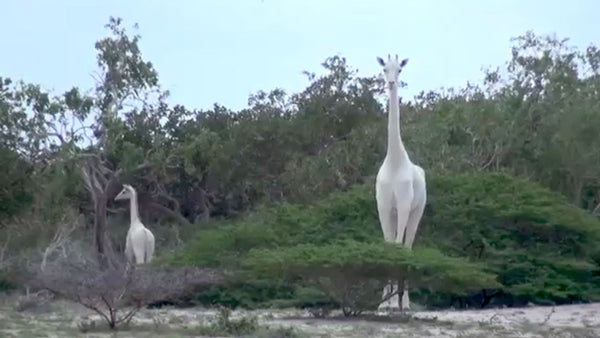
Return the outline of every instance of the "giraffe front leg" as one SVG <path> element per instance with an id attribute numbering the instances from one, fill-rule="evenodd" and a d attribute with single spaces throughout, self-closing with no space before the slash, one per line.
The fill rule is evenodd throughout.
<path id="1" fill-rule="evenodd" d="M 405 280 L 403 280 L 403 287 L 402 302 L 401 306 L 402 312 L 411 310 L 410 309 L 410 303 L 408 287 L 408 282 L 405 278 Z"/>
<path id="2" fill-rule="evenodd" d="M 378 215 L 385 241 L 389 243 L 394 243 L 396 236 L 396 222 L 395 203 L 393 193 L 389 185 L 379 183 L 376 187 L 376 196 Z M 397 296 L 389 296 L 394 291 L 395 291 L 393 286 L 394 282 L 390 279 L 383 289 L 382 296 L 383 301 L 379 304 L 378 309 L 380 311 L 388 311 L 399 306 L 399 301 Z"/>

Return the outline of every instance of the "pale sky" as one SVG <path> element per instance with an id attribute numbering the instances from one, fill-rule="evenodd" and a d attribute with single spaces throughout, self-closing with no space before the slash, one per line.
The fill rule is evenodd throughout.
<path id="1" fill-rule="evenodd" d="M 442 87 L 459 86 L 482 79 L 482 67 L 503 65 L 510 57 L 510 38 L 532 29 L 538 34 L 554 33 L 582 49 L 592 43 L 600 45 L 600 1 L 590 0 L 483 0 L 437 0 L 404 1 L 398 0 L 221 0 L 207 1 L 107 0 L 101 1 L 79 0 L 1 0 L 0 15 L 3 24 L 0 36 L 0 76 L 37 83 L 47 89 L 62 92 L 75 85 L 85 90 L 94 86 L 91 74 L 96 68 L 94 43 L 109 32 L 104 28 L 110 15 L 122 17 L 127 28 L 138 22 L 143 57 L 155 65 L 163 88 L 171 91 L 170 103 L 184 104 L 187 108 L 210 109 L 215 102 L 235 110 L 246 107 L 248 96 L 259 90 L 267 91 L 279 87 L 290 93 L 302 90 L 309 83 L 301 71 L 322 72 L 320 64 L 326 58 L 337 54 L 346 57 L 350 66 L 358 69 L 361 76 L 376 75 L 380 70 L 375 57 L 396 54 L 410 59 L 401 79 L 409 85 L 399 93 L 405 100 L 420 92 Z"/>

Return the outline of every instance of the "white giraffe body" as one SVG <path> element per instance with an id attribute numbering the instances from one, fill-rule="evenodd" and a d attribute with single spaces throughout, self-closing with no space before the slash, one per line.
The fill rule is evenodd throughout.
<path id="1" fill-rule="evenodd" d="M 115 198 L 115 200 L 121 200 L 130 199 L 130 226 L 126 236 L 125 251 L 125 256 L 130 263 L 138 265 L 150 263 L 152 259 L 155 247 L 155 238 L 151 231 L 144 226 L 139 217 L 138 206 L 137 193 L 132 186 L 123 184 L 123 189 Z"/>

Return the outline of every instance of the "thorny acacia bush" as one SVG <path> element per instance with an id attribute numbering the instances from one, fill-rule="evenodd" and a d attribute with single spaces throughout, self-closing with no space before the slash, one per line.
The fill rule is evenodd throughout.
<path id="1" fill-rule="evenodd" d="M 420 248 L 414 251 L 409 251 L 383 241 L 368 243 L 347 240 L 330 244 L 322 245 L 303 244 L 286 248 L 251 250 L 243 262 L 244 266 L 260 276 L 269 276 L 298 282 L 315 287 L 324 292 L 325 296 L 340 304 L 345 315 L 358 314 L 364 310 L 375 310 L 381 299 L 381 290 L 388 280 L 407 280 L 412 287 L 441 291 L 448 291 L 458 294 L 465 294 L 485 288 L 495 288 L 500 287 L 493 274 L 486 273 L 481 265 L 468 262 L 464 259 L 448 257 L 433 249 Z"/>
<path id="2" fill-rule="evenodd" d="M 504 174 L 468 174 L 456 175 L 428 173 L 428 205 L 418 233 L 413 254 L 381 248 L 382 238 L 375 207 L 372 183 L 367 183 L 310 204 L 283 204 L 260 208 L 235 221 L 228 221 L 198 233 L 197 237 L 188 241 L 183 249 L 164 259 L 167 264 L 241 268 L 259 268 L 260 264 L 251 262 L 263 251 L 264 266 L 277 274 L 259 274 L 233 285 L 219 287 L 199 296 L 202 301 L 247 306 L 258 306 L 276 299 L 288 300 L 287 304 L 311 303 L 308 299 L 296 295 L 296 289 L 308 286 L 298 280 L 287 281 L 282 278 L 291 273 L 298 275 L 300 266 L 312 277 L 331 277 L 344 269 L 328 269 L 337 262 L 344 262 L 347 275 L 389 278 L 389 273 L 420 264 L 425 269 L 415 275 L 413 300 L 431 306 L 448 306 L 458 297 L 464 306 L 507 305 L 534 302 L 550 302 L 593 301 L 600 293 L 596 244 L 600 238 L 600 222 L 584 211 L 569 204 L 563 197 L 529 181 Z M 335 298 L 339 303 L 342 297 L 328 297 L 328 286 L 316 302 L 323 306 L 323 299 Z M 368 265 L 359 263 L 372 257 L 376 257 Z M 472 262 L 474 269 L 469 269 L 465 259 Z M 482 290 L 465 295 L 464 291 L 475 291 L 476 287 Z M 380 264 L 391 264 L 385 269 Z M 489 280 L 488 273 L 496 278 Z M 343 241 L 353 245 L 342 245 Z M 454 282 L 443 282 L 457 278 Z"/>
<path id="3" fill-rule="evenodd" d="M 93 261 L 80 262 L 67 259 L 58 259 L 47 265 L 43 270 L 37 266 L 31 266 L 22 276 L 24 282 L 36 289 L 46 289 L 58 296 L 78 303 L 95 312 L 113 329 L 122 324 L 128 323 L 139 310 L 153 302 L 176 299 L 191 292 L 198 292 L 221 281 L 221 276 L 214 271 L 195 268 L 159 267 L 149 265 L 133 267 L 121 260 L 113 259 L 111 264 L 105 268 L 101 268 L 97 262 Z"/>

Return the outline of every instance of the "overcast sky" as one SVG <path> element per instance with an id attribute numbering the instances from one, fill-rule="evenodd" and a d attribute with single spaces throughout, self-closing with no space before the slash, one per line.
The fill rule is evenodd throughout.
<path id="1" fill-rule="evenodd" d="M 409 85 L 400 93 L 406 100 L 423 90 L 462 85 L 482 79 L 482 67 L 501 65 L 510 58 L 510 38 L 524 33 L 530 29 L 540 34 L 555 33 L 560 37 L 569 37 L 574 45 L 584 48 L 591 43 L 600 45 L 600 1 L 588 0 L 532 0 L 414 1 L 388 0 L 217 0 L 211 1 L 105 0 L 101 1 L 81 0 L 0 0 L 2 31 L 0 35 L 0 76 L 41 84 L 44 88 L 61 92 L 75 85 L 85 89 L 94 86 L 91 74 L 96 68 L 94 43 L 108 33 L 104 27 L 110 15 L 122 17 L 127 28 L 138 22 L 143 56 L 154 64 L 159 73 L 161 85 L 172 92 L 169 102 L 184 104 L 189 108 L 208 109 L 216 102 L 236 110 L 246 106 L 249 93 L 281 87 L 289 93 L 301 90 L 309 83 L 301 73 L 304 69 L 321 73 L 320 63 L 330 56 L 341 55 L 364 76 L 374 75 L 381 70 L 374 57 L 395 54 L 411 59 L 401 78 Z"/>

